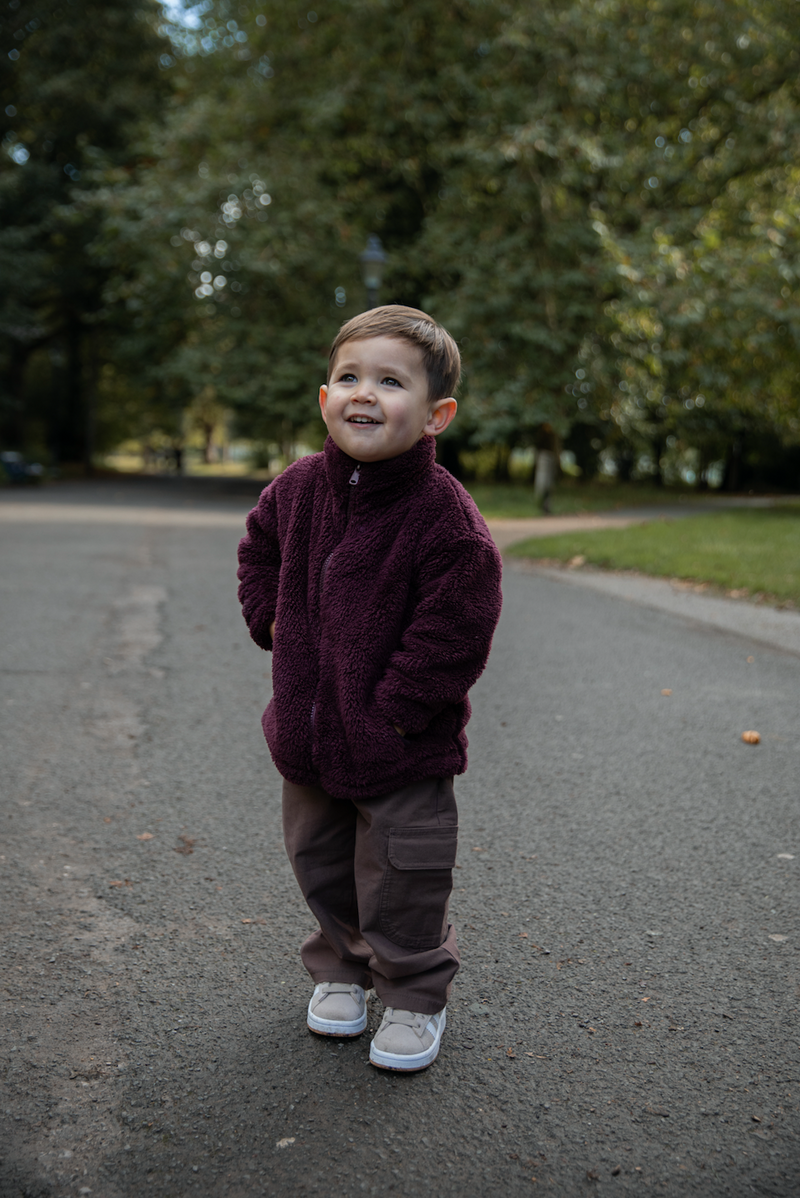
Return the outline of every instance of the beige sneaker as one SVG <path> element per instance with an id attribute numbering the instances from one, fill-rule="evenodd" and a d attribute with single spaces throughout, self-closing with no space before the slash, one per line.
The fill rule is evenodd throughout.
<path id="1" fill-rule="evenodd" d="M 390 1008 L 386 1008 L 382 1022 L 370 1046 L 370 1062 L 378 1067 L 391 1070 L 415 1071 L 427 1068 L 437 1057 L 446 1021 L 446 1008 L 433 1015 Z"/>
<path id="2" fill-rule="evenodd" d="M 327 982 L 316 985 L 308 1007 L 307 1020 L 308 1027 L 317 1034 L 344 1038 L 358 1036 L 365 1030 L 367 1022 L 365 990 L 358 985 L 344 983 Z"/>

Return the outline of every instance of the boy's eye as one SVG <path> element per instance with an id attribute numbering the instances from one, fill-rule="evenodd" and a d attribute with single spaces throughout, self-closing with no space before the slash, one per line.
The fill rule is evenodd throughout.
<path id="1" fill-rule="evenodd" d="M 385 376 L 381 381 L 383 385 L 402 386 L 402 385 L 398 380 L 391 376 Z"/>
<path id="2" fill-rule="evenodd" d="M 356 381 L 356 376 L 349 372 L 347 372 L 340 376 L 339 381 L 346 382 L 351 382 Z"/>

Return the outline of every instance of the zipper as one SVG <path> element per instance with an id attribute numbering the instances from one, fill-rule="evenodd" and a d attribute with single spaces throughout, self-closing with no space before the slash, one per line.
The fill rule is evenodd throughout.
<path id="1" fill-rule="evenodd" d="M 321 571 L 319 589 L 321 595 L 330 561 L 336 549 L 333 549 L 327 556 L 324 561 Z M 353 491 L 348 492 L 345 523 L 345 535 L 348 528 L 351 514 L 353 495 Z M 360 479 L 360 471 L 361 465 L 357 464 L 349 480 L 349 487 L 355 487 Z"/>
<path id="2" fill-rule="evenodd" d="M 321 570 L 319 587 L 320 601 L 329 564 L 334 553 L 335 548 L 326 556 Z M 354 487 L 359 483 L 361 463 L 357 463 L 348 481 L 350 487 Z M 345 522 L 345 535 L 349 524 L 352 506 L 353 491 L 348 492 Z M 312 753 L 313 751 L 313 739 L 316 710 L 316 701 L 311 706 L 310 719 L 310 730 L 312 738 Z"/>

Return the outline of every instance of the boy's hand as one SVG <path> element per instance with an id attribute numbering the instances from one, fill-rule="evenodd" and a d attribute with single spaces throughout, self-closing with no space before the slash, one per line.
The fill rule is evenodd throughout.
<path id="1" fill-rule="evenodd" d="M 398 734 L 402 737 L 406 737 L 406 731 L 401 728 L 395 724 L 394 727 Z"/>
<path id="2" fill-rule="evenodd" d="M 269 628 L 270 637 L 274 642 L 275 630 L 275 621 L 273 621 Z"/>

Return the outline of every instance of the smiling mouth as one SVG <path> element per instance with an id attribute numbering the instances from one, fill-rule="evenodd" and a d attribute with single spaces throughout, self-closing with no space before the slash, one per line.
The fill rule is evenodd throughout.
<path id="1" fill-rule="evenodd" d="M 376 425 L 381 422 L 369 417 L 359 416 L 355 416 L 348 418 L 347 422 L 350 423 L 366 425 Z"/>

